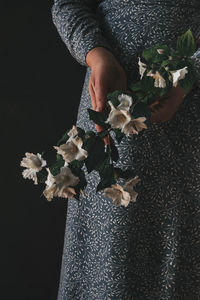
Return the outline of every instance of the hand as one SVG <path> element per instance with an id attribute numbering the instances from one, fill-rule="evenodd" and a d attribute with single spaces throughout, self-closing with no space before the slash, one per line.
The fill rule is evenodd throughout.
<path id="1" fill-rule="evenodd" d="M 117 61 L 113 54 L 104 47 L 96 47 L 89 51 L 86 57 L 86 61 L 88 65 L 91 69 L 91 75 L 89 81 L 89 91 L 91 98 L 92 105 L 92 109 L 99 112 L 109 112 L 106 109 L 107 98 L 107 94 L 116 90 L 122 90 L 127 91 L 127 81 L 125 72 L 121 65 Z M 111 137 L 107 136 L 104 140 L 105 144 L 108 144 L 113 141 Z M 104 128 L 96 124 L 95 125 L 97 132 L 101 132 Z"/>
<path id="2" fill-rule="evenodd" d="M 179 106 L 184 98 L 185 96 L 185 92 L 183 88 L 178 84 L 177 87 L 172 87 L 165 95 L 161 97 L 157 97 L 155 101 L 150 105 L 151 115 L 150 121 L 151 123 L 158 122 L 164 122 L 169 120 L 173 117 L 174 113 L 178 110 Z M 189 89 L 192 90 L 192 89 L 193 88 Z"/>

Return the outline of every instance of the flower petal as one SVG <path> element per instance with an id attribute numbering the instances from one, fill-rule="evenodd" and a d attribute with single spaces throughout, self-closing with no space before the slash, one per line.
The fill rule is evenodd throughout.
<path id="1" fill-rule="evenodd" d="M 173 86 L 176 87 L 178 83 L 179 80 L 184 79 L 186 74 L 188 73 L 187 66 L 183 68 L 178 70 L 170 71 L 171 75 L 172 73 Z"/>
<path id="2" fill-rule="evenodd" d="M 43 160 L 42 156 L 41 158 L 41 154 L 37 153 L 36 155 L 32 153 L 27 152 L 25 153 L 26 157 L 24 157 L 20 163 L 20 166 L 25 167 L 29 169 L 35 169 L 37 172 L 41 170 L 43 166 L 45 166 L 47 164 L 45 160 Z"/>
<path id="3" fill-rule="evenodd" d="M 51 172 L 49 168 L 46 168 L 46 169 L 48 173 L 47 180 L 46 179 L 45 184 L 48 186 L 46 187 L 50 187 L 55 183 L 55 179 Z"/>
<path id="4" fill-rule="evenodd" d="M 154 85 L 155 87 L 164 88 L 166 87 L 166 82 L 165 80 L 157 70 L 156 73 L 152 73 L 152 70 L 150 70 L 147 74 L 147 76 L 153 77 L 155 80 Z"/>
<path id="5" fill-rule="evenodd" d="M 34 184 L 38 184 L 37 176 L 36 174 L 36 170 L 32 169 L 28 169 L 28 168 L 24 170 L 23 170 L 22 174 L 25 179 L 28 178 L 28 179 L 32 179 L 34 182 Z"/>
<path id="6" fill-rule="evenodd" d="M 46 187 L 44 191 L 43 190 L 43 194 L 49 202 L 50 201 L 55 197 L 58 196 L 58 187 L 57 189 L 56 184 L 54 184 L 50 187 Z"/>
<path id="7" fill-rule="evenodd" d="M 74 124 L 72 128 L 68 133 L 68 137 L 69 135 L 72 139 L 73 138 L 77 135 L 78 135 L 78 131 L 76 126 Z"/>
<path id="8" fill-rule="evenodd" d="M 122 109 L 129 110 L 131 106 L 133 101 L 131 96 L 130 96 L 126 94 L 122 93 L 123 94 L 118 95 L 118 99 L 120 102 L 120 103 L 117 107 L 117 109 Z"/>
<path id="9" fill-rule="evenodd" d="M 135 119 L 133 119 L 134 121 L 135 126 L 137 130 L 137 131 L 141 131 L 143 129 L 147 129 L 147 125 L 143 122 L 146 120 L 146 117 L 139 117 Z"/>
<path id="10" fill-rule="evenodd" d="M 133 118 L 132 120 L 128 122 L 128 123 L 124 125 L 121 131 L 127 136 L 133 135 L 134 134 L 138 134 L 137 130 L 134 128 L 135 122 Z"/>
<path id="11" fill-rule="evenodd" d="M 146 69 L 147 65 L 145 63 L 141 62 L 141 58 L 139 56 L 138 58 L 139 72 L 140 76 L 141 74 L 140 78 L 141 80 L 143 76 L 145 71 L 146 71 Z"/>
<path id="12" fill-rule="evenodd" d="M 68 166 L 64 167 L 61 167 L 61 169 L 60 173 L 55 176 L 54 176 L 56 184 L 58 185 L 59 189 L 60 189 L 64 186 L 74 186 L 78 184 L 80 180 L 79 179 L 79 178 L 74 175 L 71 170 Z"/>
<path id="13" fill-rule="evenodd" d="M 129 111 L 121 109 L 120 110 L 116 109 L 115 110 L 110 112 L 107 121 L 106 119 L 106 123 L 110 123 L 111 127 L 113 128 L 117 128 L 122 129 L 126 123 L 128 123 L 131 119 L 131 113 L 130 115 Z"/>
<path id="14" fill-rule="evenodd" d="M 123 187 L 118 184 L 114 185 L 110 186 L 112 187 L 106 188 L 104 190 L 105 196 L 111 198 L 113 200 L 113 204 L 117 206 L 119 206 L 121 205 L 126 207 L 129 203 L 131 198 L 129 193 L 123 189 Z"/>

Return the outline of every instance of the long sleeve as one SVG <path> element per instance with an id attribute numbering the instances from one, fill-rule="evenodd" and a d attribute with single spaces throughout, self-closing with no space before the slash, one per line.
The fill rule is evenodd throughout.
<path id="1" fill-rule="evenodd" d="M 93 0 L 55 0 L 51 10 L 53 23 L 54 23 L 61 38 L 67 47 L 72 56 L 82 65 L 87 67 L 86 58 L 87 53 L 92 49 L 98 46 L 100 46 L 105 48 L 112 52 L 112 48 L 111 47 L 103 35 L 97 16 L 95 13 L 95 5 L 97 5 L 97 1 Z"/>

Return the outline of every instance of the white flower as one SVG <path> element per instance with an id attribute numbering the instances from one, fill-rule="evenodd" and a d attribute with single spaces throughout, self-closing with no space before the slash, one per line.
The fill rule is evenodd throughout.
<path id="1" fill-rule="evenodd" d="M 49 168 L 46 168 L 48 172 L 48 176 L 46 182 L 45 180 L 46 185 L 46 189 L 42 192 L 49 202 L 50 201 L 56 196 L 64 198 L 73 198 L 76 193 L 74 189 L 69 186 L 74 186 L 78 184 L 79 182 L 79 178 L 73 175 L 73 174 L 68 166 L 61 167 L 61 171 L 58 175 L 54 176 L 50 172 Z"/>
<path id="2" fill-rule="evenodd" d="M 27 152 L 25 153 L 26 157 L 23 158 L 20 165 L 27 168 L 34 169 L 38 171 L 39 171 L 46 165 L 46 161 L 41 157 L 41 154 L 37 153 L 36 155 L 32 153 Z"/>
<path id="3" fill-rule="evenodd" d="M 133 119 L 123 127 L 121 131 L 127 136 L 133 135 L 134 134 L 138 134 L 138 132 L 134 127 L 134 119 Z"/>
<path id="4" fill-rule="evenodd" d="M 166 87 L 166 83 L 165 80 L 157 70 L 155 74 L 151 72 L 153 71 L 152 70 L 148 72 L 147 75 L 148 76 L 153 77 L 155 80 L 154 85 L 155 87 L 164 88 Z"/>
<path id="5" fill-rule="evenodd" d="M 147 65 L 145 63 L 141 62 L 141 60 L 139 56 L 138 58 L 139 72 L 140 76 L 141 75 L 140 79 L 142 79 L 143 76 L 145 71 L 146 71 L 146 69 Z"/>
<path id="6" fill-rule="evenodd" d="M 139 117 L 135 119 L 134 118 L 123 127 L 122 130 L 123 133 L 128 136 L 134 134 L 138 134 L 138 132 L 144 129 L 147 129 L 147 125 L 143 122 L 146 120 L 146 117 Z"/>
<path id="7" fill-rule="evenodd" d="M 61 172 L 55 176 L 54 175 L 55 181 L 56 183 L 60 190 L 61 190 L 66 186 L 74 186 L 78 184 L 79 182 L 79 178 L 73 175 L 72 171 L 71 170 L 68 166 L 64 167 L 61 167 Z"/>
<path id="8" fill-rule="evenodd" d="M 32 153 L 27 152 L 25 153 L 26 157 L 23 158 L 20 164 L 20 166 L 27 168 L 22 173 L 23 177 L 25 178 L 32 179 L 34 182 L 34 184 L 38 184 L 37 176 L 36 173 L 40 171 L 47 163 L 41 156 L 41 154 L 37 153 L 36 155 Z"/>
<path id="9" fill-rule="evenodd" d="M 157 49 L 157 52 L 160 54 L 164 54 L 165 50 L 163 49 Z"/>
<path id="10" fill-rule="evenodd" d="M 122 129 L 126 123 L 128 123 L 131 119 L 131 115 L 129 111 L 127 109 L 115 108 L 111 101 L 108 101 L 109 105 L 111 106 L 111 110 L 107 119 L 105 122 L 106 123 L 110 123 L 111 127 L 113 128 L 117 128 Z"/>
<path id="11" fill-rule="evenodd" d="M 54 146 L 54 147 L 57 151 L 58 154 L 62 155 L 63 158 L 67 163 L 72 161 L 75 160 L 83 160 L 88 157 L 88 152 L 82 148 L 83 142 L 81 138 L 77 136 L 73 137 L 73 134 L 70 138 L 66 143 L 59 146 Z"/>
<path id="12" fill-rule="evenodd" d="M 187 66 L 183 68 L 178 70 L 172 71 L 169 72 L 172 74 L 173 80 L 172 78 L 173 82 L 173 86 L 176 87 L 178 83 L 179 80 L 184 79 L 186 74 L 188 73 Z"/>
<path id="13" fill-rule="evenodd" d="M 117 107 L 117 109 L 122 109 L 129 110 L 132 104 L 132 97 L 126 94 L 121 93 L 123 94 L 118 95 L 118 99 L 120 102 L 120 103 Z"/>
<path id="14" fill-rule="evenodd" d="M 47 187 L 51 187 L 55 182 L 55 178 L 54 177 L 50 171 L 49 167 L 48 169 L 47 167 L 46 169 L 48 173 L 47 180 L 46 179 L 45 183 Z"/>
<path id="15" fill-rule="evenodd" d="M 124 186 L 124 190 L 127 192 L 129 192 L 130 196 L 130 201 L 136 202 L 136 201 L 138 194 L 133 188 L 140 180 L 138 177 L 138 176 L 133 177 L 135 178 L 130 179 L 126 182 Z"/>
<path id="16" fill-rule="evenodd" d="M 111 198 L 113 201 L 114 205 L 119 206 L 121 205 L 127 207 L 131 199 L 129 192 L 126 192 L 121 185 L 117 184 L 113 185 L 110 185 L 112 186 L 104 189 L 105 196 Z"/>
<path id="17" fill-rule="evenodd" d="M 136 177 L 130 179 L 126 181 L 125 185 L 123 187 L 120 185 L 119 184 L 111 185 L 111 187 L 105 188 L 104 191 L 105 196 L 111 198 L 113 201 L 114 205 L 119 206 L 121 205 L 127 207 L 130 202 L 130 201 L 135 202 L 137 202 L 136 201 L 138 194 L 133 188 L 140 180 L 137 175 Z"/>
<path id="18" fill-rule="evenodd" d="M 69 140 L 73 138 L 78 135 L 78 131 L 76 126 L 74 124 L 73 126 L 69 132 L 68 131 L 68 136 L 70 136 Z"/>
<path id="19" fill-rule="evenodd" d="M 55 195 L 56 197 L 57 195 L 58 190 L 56 185 L 55 183 L 55 179 L 53 175 L 51 173 L 49 168 L 46 168 L 46 169 L 48 172 L 47 180 L 45 181 L 46 185 L 46 187 L 44 191 L 43 190 L 43 195 L 48 199 L 46 200 L 51 201 Z"/>

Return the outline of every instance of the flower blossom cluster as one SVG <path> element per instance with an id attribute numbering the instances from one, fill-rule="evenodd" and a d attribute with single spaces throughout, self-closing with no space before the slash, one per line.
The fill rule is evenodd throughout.
<path id="1" fill-rule="evenodd" d="M 187 66 L 184 66 L 186 67 L 177 70 L 173 70 L 169 71 L 169 80 L 172 81 L 174 87 L 176 87 L 178 84 L 179 80 L 184 79 L 186 74 L 188 73 Z M 151 70 L 147 72 L 146 76 L 150 76 L 150 77 L 154 78 L 154 86 L 160 88 L 165 88 L 166 86 L 166 82 L 162 75 L 161 75 L 159 71 L 156 71 L 154 74 L 153 70 Z M 140 79 L 142 79 L 146 70 L 147 70 L 147 66 L 146 64 L 142 62 L 140 57 L 138 57 L 138 61 L 139 69 Z M 164 54 L 164 49 L 157 49 L 157 52 L 160 54 Z M 165 67 L 166 71 L 168 71 L 168 67 Z M 173 57 L 169 57 L 169 59 L 171 58 Z"/>
<path id="2" fill-rule="evenodd" d="M 82 148 L 83 143 L 82 139 L 78 136 L 78 131 L 76 126 L 74 125 L 70 131 L 68 133 L 69 138 L 66 142 L 66 143 L 59 146 L 54 146 L 54 147 L 57 151 L 57 153 L 61 155 L 65 161 L 67 163 L 68 163 L 74 160 L 83 160 L 87 158 L 88 154 L 88 152 Z"/>
<path id="3" fill-rule="evenodd" d="M 57 153 L 61 155 L 65 161 L 64 166 L 60 168 L 60 173 L 55 176 L 53 176 L 49 168 L 45 167 L 48 173 L 47 179 L 45 182 L 46 186 L 43 194 L 49 202 L 54 198 L 52 197 L 72 198 L 76 193 L 73 187 L 77 185 L 80 181 L 78 177 L 74 175 L 68 165 L 68 163 L 74 160 L 81 160 L 85 159 L 88 155 L 87 151 L 82 148 L 83 143 L 82 139 L 78 135 L 78 131 L 76 126 L 74 125 L 68 134 L 69 138 L 66 143 L 59 146 L 60 147 L 54 146 L 57 151 Z M 24 178 L 32 179 L 36 185 L 38 183 L 37 173 L 43 169 L 48 163 L 42 158 L 41 154 L 37 153 L 36 155 L 32 153 L 26 152 L 26 157 L 23 158 L 20 164 L 21 166 L 26 168 L 22 173 Z"/>
<path id="4" fill-rule="evenodd" d="M 108 101 L 109 104 L 111 108 L 111 110 L 106 121 L 104 122 L 110 124 L 112 128 L 116 129 L 120 129 L 122 133 L 123 133 L 127 136 L 129 136 L 133 134 L 138 134 L 138 132 L 145 128 L 146 130 L 147 126 L 144 122 L 147 119 L 144 117 L 133 118 L 130 112 L 130 108 L 132 104 L 132 97 L 123 93 L 118 96 L 118 99 L 120 103 L 117 107 L 114 106 L 111 101 Z"/>
<path id="5" fill-rule="evenodd" d="M 41 156 L 41 154 L 37 153 L 36 155 L 32 153 L 27 152 L 25 153 L 26 157 L 24 157 L 20 163 L 20 166 L 24 167 L 27 169 L 23 170 L 22 174 L 24 178 L 32 179 L 34 182 L 34 184 L 38 184 L 37 174 L 36 173 L 40 171 L 47 163 Z"/>
<path id="6" fill-rule="evenodd" d="M 75 176 L 74 176 L 69 167 L 65 164 L 65 166 L 61 168 L 61 170 L 59 174 L 55 176 L 52 175 L 49 169 L 50 168 L 46 168 L 48 172 L 48 176 L 46 182 L 45 180 L 46 187 L 44 191 L 43 190 L 43 194 L 47 199 L 49 201 L 50 201 L 55 197 L 69 198 L 73 198 L 76 193 L 73 187 L 77 185 L 79 182 L 79 178 Z"/>

